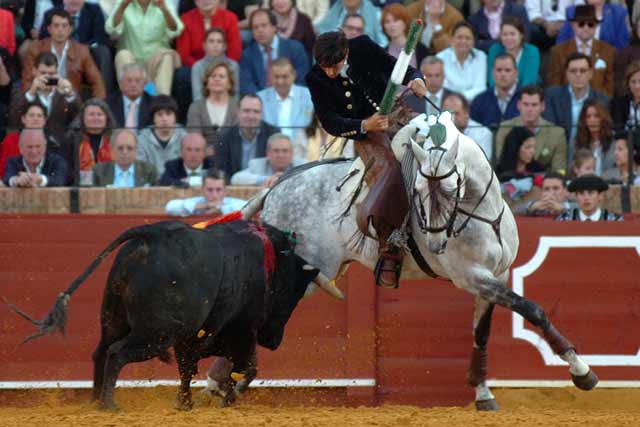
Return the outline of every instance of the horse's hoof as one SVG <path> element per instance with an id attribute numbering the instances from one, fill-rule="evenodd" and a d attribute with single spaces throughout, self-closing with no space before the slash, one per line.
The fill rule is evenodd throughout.
<path id="1" fill-rule="evenodd" d="M 581 390 L 588 391 L 592 389 L 596 386 L 599 381 L 598 376 L 590 369 L 588 373 L 582 376 L 574 376 L 572 373 L 572 380 L 575 386 Z"/>
<path id="2" fill-rule="evenodd" d="M 485 400 L 475 401 L 475 405 L 477 410 L 480 411 L 497 411 L 499 410 L 499 406 L 496 401 L 495 399 L 487 399 L 489 400 Z"/>
<path id="3" fill-rule="evenodd" d="M 176 398 L 175 406 L 174 404 L 175 409 L 182 411 L 188 411 L 192 410 L 193 406 L 193 402 L 190 400 L 186 400 L 186 401 L 179 398 L 177 400 Z"/>
<path id="4" fill-rule="evenodd" d="M 100 402 L 99 407 L 100 410 L 112 412 L 121 412 L 121 408 L 112 401 L 113 402 Z"/>
<path id="5" fill-rule="evenodd" d="M 207 389 L 203 389 L 203 390 L 197 393 L 194 398 L 194 406 L 197 407 L 207 407 L 211 405 L 213 399 L 214 393 L 211 391 Z"/>

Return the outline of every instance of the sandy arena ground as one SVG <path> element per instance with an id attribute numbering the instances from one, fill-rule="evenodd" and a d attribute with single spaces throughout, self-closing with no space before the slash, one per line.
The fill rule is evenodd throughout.
<path id="1" fill-rule="evenodd" d="M 116 426 L 193 427 L 202 425 L 239 426 L 335 427 L 350 426 L 530 426 L 640 426 L 640 390 L 613 390 L 601 389 L 586 393 L 571 389 L 504 389 L 494 391 L 502 410 L 497 413 L 477 413 L 471 405 L 467 407 L 426 409 L 412 406 L 384 406 L 376 408 L 350 408 L 317 404 L 324 398 L 310 398 L 306 404 L 295 398 L 295 392 L 260 390 L 252 390 L 232 408 L 221 409 L 215 406 L 200 405 L 190 412 L 183 412 L 172 409 L 176 389 L 168 388 L 150 389 L 117 389 L 115 398 L 123 410 L 118 413 L 108 413 L 97 410 L 89 401 L 89 390 L 31 391 L 4 391 L 0 393 L 0 426 L 85 426 L 89 427 Z"/>

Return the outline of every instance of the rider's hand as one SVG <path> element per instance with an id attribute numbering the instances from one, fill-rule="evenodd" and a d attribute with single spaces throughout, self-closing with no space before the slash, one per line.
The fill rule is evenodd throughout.
<path id="1" fill-rule="evenodd" d="M 375 113 L 374 115 L 365 120 L 363 124 L 363 128 L 365 132 L 374 131 L 384 131 L 388 129 L 389 125 L 388 120 L 388 116 L 379 113 Z"/>
<path id="2" fill-rule="evenodd" d="M 411 81 L 410 81 L 407 87 L 409 89 L 414 93 L 417 97 L 422 98 L 426 95 L 427 89 L 425 84 L 423 80 L 421 79 L 415 79 Z"/>

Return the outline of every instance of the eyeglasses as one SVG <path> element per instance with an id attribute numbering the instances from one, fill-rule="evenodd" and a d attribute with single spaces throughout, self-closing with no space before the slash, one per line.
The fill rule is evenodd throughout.
<path id="1" fill-rule="evenodd" d="M 596 23 L 592 21 L 579 21 L 581 22 L 577 22 L 578 27 L 583 28 L 585 25 L 591 28 L 594 28 L 596 25 Z"/>

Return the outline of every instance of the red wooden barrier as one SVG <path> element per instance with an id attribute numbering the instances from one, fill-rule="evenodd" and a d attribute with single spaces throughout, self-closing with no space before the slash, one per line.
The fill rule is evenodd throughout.
<path id="1" fill-rule="evenodd" d="M 404 281 L 398 290 L 379 289 L 372 285 L 371 273 L 355 265 L 338 285 L 347 293 L 347 301 L 340 302 L 318 293 L 300 304 L 288 326 L 283 344 L 277 352 L 261 350 L 259 379 L 355 379 L 375 381 L 375 386 L 347 387 L 346 402 L 354 404 L 411 403 L 425 406 L 463 404 L 474 398 L 464 381 L 471 346 L 472 296 L 443 281 Z M 594 367 L 603 381 L 634 381 L 640 385 L 640 329 L 636 326 L 640 315 L 640 228 L 637 222 L 609 224 L 571 224 L 527 219 L 518 221 L 521 243 L 513 274 L 526 296 L 540 302 L 559 329 L 585 354 L 601 366 Z M 76 277 L 108 242 L 128 227 L 162 217 L 122 216 L 0 216 L 0 295 L 40 318 L 49 310 L 57 294 Z M 18 343 L 34 329 L 2 305 L 0 309 L 0 387 L 11 381 L 91 380 L 92 374 L 91 354 L 98 340 L 98 315 L 102 291 L 113 256 L 105 262 L 72 298 L 67 337 L 50 336 L 18 348 Z M 504 309 L 496 309 L 490 346 L 490 377 L 499 384 L 541 385 L 530 380 L 568 380 L 567 366 L 553 366 L 553 358 L 546 361 L 533 334 L 526 340 L 514 338 L 513 315 Z M 121 379 L 177 379 L 177 368 L 153 361 L 126 366 Z M 545 258 L 542 245 L 600 245 L 596 248 L 550 248 Z M 516 333 L 537 332 L 526 324 L 521 332 L 516 324 Z M 202 361 L 201 370 L 210 362 Z"/>

